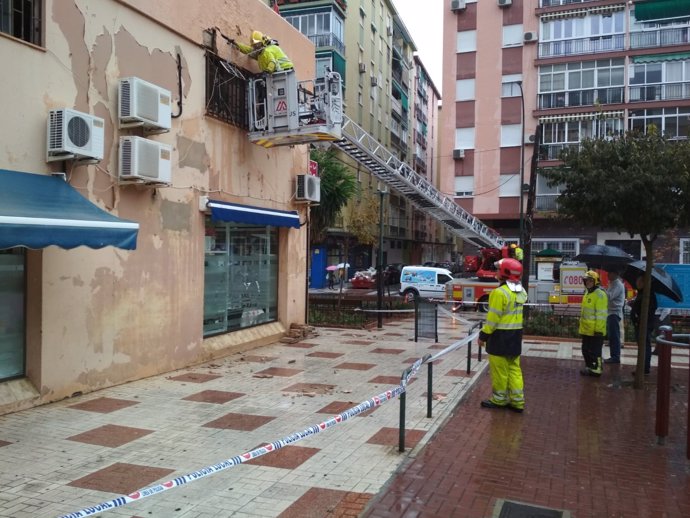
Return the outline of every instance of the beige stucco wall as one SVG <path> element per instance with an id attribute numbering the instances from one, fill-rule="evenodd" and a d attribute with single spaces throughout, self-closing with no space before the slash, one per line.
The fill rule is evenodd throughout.
<path id="1" fill-rule="evenodd" d="M 275 36 L 295 63 L 300 79 L 314 75 L 314 49 L 310 42 L 258 0 L 205 0 L 201 2 L 150 0 L 46 0 L 45 48 L 37 48 L 0 35 L 0 61 L 13 64 L 0 86 L 4 108 L 0 137 L 0 168 L 38 173 L 65 170 L 70 184 L 95 203 L 115 215 L 139 222 L 140 230 L 136 251 L 79 248 L 67 251 L 54 247 L 29 253 L 27 304 L 27 371 L 29 380 L 41 395 L 33 404 L 180 368 L 234 350 L 273 340 L 294 322 L 305 322 L 306 229 L 280 229 L 279 322 L 206 340 L 202 338 L 204 278 L 204 214 L 198 210 L 198 197 L 210 193 L 211 198 L 284 210 L 298 210 L 302 221 L 306 218 L 306 206 L 292 203 L 295 175 L 307 172 L 308 149 L 305 145 L 267 150 L 249 143 L 243 130 L 205 117 L 205 59 L 201 45 L 203 28 L 217 27 L 225 34 L 245 42 L 253 27 Z M 177 111 L 177 54 L 182 61 L 183 115 L 173 120 L 171 132 L 147 137 L 173 146 L 173 186 L 166 189 L 117 184 L 117 143 L 119 135 L 142 135 L 140 130 L 117 129 L 117 86 L 119 77 L 136 76 L 172 91 L 174 115 Z M 67 107 L 101 116 L 106 120 L 105 158 L 96 166 L 45 162 L 46 119 L 49 109 Z M 244 67 L 259 70 L 245 56 L 230 52 L 222 39 L 217 42 L 222 55 Z M 7 401 L 0 389 L 0 412 L 26 403 Z"/>

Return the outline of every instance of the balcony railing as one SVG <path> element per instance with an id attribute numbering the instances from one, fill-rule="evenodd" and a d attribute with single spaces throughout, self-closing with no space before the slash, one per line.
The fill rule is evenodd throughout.
<path id="1" fill-rule="evenodd" d="M 630 47 L 634 49 L 639 48 L 648 48 L 686 44 L 690 43 L 690 27 L 684 27 L 682 28 L 668 28 L 650 31 L 638 32 L 631 32 L 630 37 Z"/>
<path id="2" fill-rule="evenodd" d="M 545 58 L 559 56 L 575 55 L 615 51 L 624 49 L 625 39 L 625 34 L 610 35 L 549 42 L 541 42 L 539 45 L 539 58 Z"/>
<path id="3" fill-rule="evenodd" d="M 539 160 L 560 160 L 560 154 L 564 149 L 575 148 L 579 147 L 579 143 L 556 143 L 554 144 L 543 144 L 539 146 L 539 152 L 538 156 Z"/>
<path id="4" fill-rule="evenodd" d="M 651 85 L 629 86 L 629 102 L 660 101 L 690 99 L 690 83 L 685 82 L 683 83 L 678 83 Z"/>
<path id="5" fill-rule="evenodd" d="M 402 105 L 401 101 L 393 97 L 391 97 L 391 108 L 393 112 L 398 114 L 399 115 L 403 114 L 402 113 Z"/>
<path id="6" fill-rule="evenodd" d="M 549 7 L 566 5 L 584 3 L 592 2 L 597 0 L 540 0 L 540 7 Z"/>
<path id="7" fill-rule="evenodd" d="M 318 48 L 329 47 L 335 48 L 341 55 L 345 56 L 345 46 L 343 42 L 332 33 L 325 33 L 323 34 L 317 34 L 309 35 L 308 37 L 313 44 Z"/>
<path id="8" fill-rule="evenodd" d="M 544 94 L 539 94 L 539 109 L 559 108 L 563 107 L 586 106 L 592 106 L 596 104 L 615 104 L 624 102 L 624 87 L 615 87 L 575 91 L 559 92 Z"/>

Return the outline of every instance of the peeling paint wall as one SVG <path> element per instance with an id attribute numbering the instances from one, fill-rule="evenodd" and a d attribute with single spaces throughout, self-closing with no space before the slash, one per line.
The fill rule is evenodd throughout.
<path id="1" fill-rule="evenodd" d="M 299 212 L 303 221 L 306 215 L 304 206 L 292 203 L 295 176 L 307 170 L 308 146 L 267 150 L 249 143 L 243 130 L 205 117 L 205 57 L 201 46 L 202 28 L 218 26 L 223 33 L 242 39 L 256 26 L 281 40 L 281 45 L 292 57 L 301 78 L 314 76 L 314 49 L 310 42 L 258 0 L 205 0 L 201 2 L 175 2 L 176 8 L 161 0 L 46 0 L 44 50 L 0 36 L 0 59 L 17 71 L 0 83 L 0 96 L 8 108 L 0 132 L 0 168 L 39 173 L 66 171 L 69 183 L 92 202 L 119 217 L 139 222 L 140 230 L 136 251 L 79 248 L 67 251 L 52 246 L 40 252 L 40 260 L 31 260 L 29 273 L 42 281 L 28 293 L 28 325 L 32 327 L 28 370 L 31 380 L 46 401 L 180 368 L 271 339 L 295 322 L 304 322 L 306 270 L 306 229 L 280 229 L 279 323 L 204 340 L 202 336 L 204 277 L 204 214 L 198 210 L 198 197 L 212 192 L 217 199 Z M 136 76 L 172 91 L 173 113 L 177 113 L 178 87 L 177 55 L 182 63 L 183 113 L 167 134 L 144 135 L 141 129 L 119 129 L 117 120 L 118 78 Z M 45 163 L 47 110 L 65 107 L 93 114 L 105 119 L 105 157 L 98 165 L 77 165 L 71 162 Z M 157 188 L 118 184 L 118 141 L 124 135 L 140 135 L 173 146 L 172 187 Z M 225 58 L 241 61 L 224 47 Z M 255 63 L 241 62 L 244 67 L 254 67 Z"/>

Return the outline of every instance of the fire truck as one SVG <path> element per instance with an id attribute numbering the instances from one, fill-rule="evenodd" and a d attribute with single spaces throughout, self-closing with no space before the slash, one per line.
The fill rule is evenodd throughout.
<path id="1" fill-rule="evenodd" d="M 471 309 L 487 312 L 489 293 L 499 285 L 495 277 L 496 269 L 495 262 L 509 256 L 508 249 L 504 246 L 502 249 L 492 248 L 482 248 L 479 256 L 475 259 L 471 256 L 465 258 L 463 277 L 449 282 L 446 287 L 446 299 L 456 302 L 453 310 L 464 309 Z M 568 304 L 580 304 L 584 288 L 582 278 L 586 270 L 586 265 L 579 263 L 563 263 L 557 270 L 551 262 L 545 275 L 538 275 L 538 280 L 531 280 L 527 288 L 529 301 L 533 303 Z"/>

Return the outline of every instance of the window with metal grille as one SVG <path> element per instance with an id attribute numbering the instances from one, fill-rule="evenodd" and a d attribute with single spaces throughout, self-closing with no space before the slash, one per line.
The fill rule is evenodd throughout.
<path id="1" fill-rule="evenodd" d="M 43 0 L 0 0 L 0 32 L 5 33 L 14 37 L 36 45 L 42 45 L 42 32 L 43 10 L 42 11 Z"/>
<path id="2" fill-rule="evenodd" d="M 247 81 L 253 74 L 228 62 L 211 52 L 207 52 L 206 57 L 206 114 L 246 130 L 249 130 L 248 103 L 248 88 Z"/>

